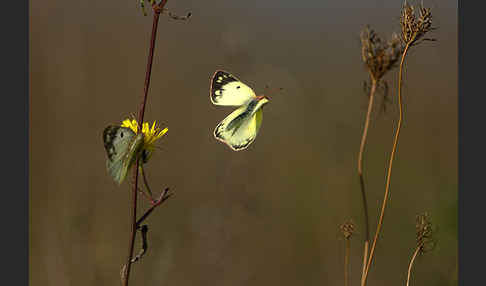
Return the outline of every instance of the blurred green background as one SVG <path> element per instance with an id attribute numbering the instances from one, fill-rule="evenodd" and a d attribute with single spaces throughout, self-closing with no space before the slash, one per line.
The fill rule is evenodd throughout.
<path id="1" fill-rule="evenodd" d="M 356 232 L 351 242 L 350 281 L 355 286 L 359 281 L 364 230 L 356 162 L 367 102 L 362 83 L 369 77 L 361 60 L 359 33 L 368 23 L 386 38 L 399 29 L 400 1 L 227 1 L 169 1 L 167 7 L 177 14 L 194 13 L 190 22 L 179 22 L 161 16 L 146 115 L 146 121 L 156 120 L 170 129 L 146 168 L 153 189 L 171 188 L 176 195 L 149 217 L 149 251 L 140 263 L 134 264 L 131 281 L 134 285 L 343 285 L 344 242 L 338 226 L 350 218 L 356 225 Z M 152 18 L 141 14 L 137 0 L 119 1 L 31 0 L 31 61 L 30 175 L 30 285 L 119 285 L 119 271 L 126 258 L 129 234 L 129 183 L 117 187 L 105 170 L 106 157 L 101 134 L 106 125 L 119 123 L 138 109 L 142 93 Z M 427 210 L 437 228 L 438 243 L 434 251 L 418 258 L 412 276 L 412 285 L 457 285 L 457 1 L 423 1 L 432 10 L 434 26 L 440 28 L 430 34 L 438 42 L 428 42 L 411 50 L 406 64 L 404 90 L 405 118 L 392 178 L 391 193 L 383 230 L 369 278 L 369 285 L 399 285 L 405 283 L 407 267 L 415 245 L 415 216 Z M 234 152 L 213 138 L 212 129 L 233 109 L 213 106 L 209 99 L 209 79 L 216 69 L 224 69 L 234 74 L 261 94 L 265 86 L 285 88 L 283 92 L 269 94 L 271 101 L 265 107 L 263 125 L 255 142 L 246 151 Z M 379 111 L 383 97 L 380 92 L 370 128 L 365 166 L 372 233 L 375 228 L 384 188 L 386 166 L 392 143 L 397 114 L 396 89 L 397 69 L 386 76 L 390 89 L 387 112 Z M 147 209 L 147 204 L 142 198 L 139 210 Z"/>

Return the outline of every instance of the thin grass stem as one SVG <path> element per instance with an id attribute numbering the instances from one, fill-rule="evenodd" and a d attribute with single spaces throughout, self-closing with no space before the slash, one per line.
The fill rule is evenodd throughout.
<path id="1" fill-rule="evenodd" d="M 385 192 L 382 204 L 379 220 L 377 226 L 376 232 L 374 238 L 371 248 L 368 261 L 362 281 L 362 286 L 365 286 L 372 261 L 377 241 L 380 233 L 384 218 L 385 211 L 388 199 L 390 186 L 393 163 L 397 148 L 403 119 L 403 109 L 401 89 L 402 89 L 402 80 L 404 61 L 410 46 L 408 42 L 403 51 L 400 64 L 399 71 L 398 94 L 399 118 L 397 125 L 396 131 L 393 144 L 389 162 L 388 170 L 386 180 Z"/>
<path id="2" fill-rule="evenodd" d="M 371 83 L 368 106 L 364 126 L 363 132 L 360 144 L 358 159 L 358 164 L 357 168 L 360 181 L 360 186 L 362 197 L 363 207 L 365 226 L 365 239 L 364 244 L 363 263 L 363 267 L 362 276 L 363 278 L 366 263 L 367 259 L 369 243 L 369 225 L 368 208 L 365 187 L 363 172 L 363 160 L 364 152 L 367 140 L 368 131 L 371 118 L 371 114 L 373 107 L 377 83 L 377 81 L 372 78 Z"/>
<path id="3" fill-rule="evenodd" d="M 344 286 L 348 286 L 349 284 L 349 265 L 350 247 L 350 239 L 348 238 L 346 239 L 345 240 L 345 246 L 344 265 Z"/>
<path id="4" fill-rule="evenodd" d="M 369 244 L 369 240 L 367 241 L 365 241 L 363 252 L 363 257 L 362 270 L 361 283 L 363 283 L 363 281 L 366 269 L 368 256 Z"/>
<path id="5" fill-rule="evenodd" d="M 410 262 L 409 264 L 407 278 L 406 286 L 409 286 L 409 284 L 411 273 L 412 268 L 415 260 L 419 252 L 420 252 L 421 246 L 418 246 L 414 252 Z"/>

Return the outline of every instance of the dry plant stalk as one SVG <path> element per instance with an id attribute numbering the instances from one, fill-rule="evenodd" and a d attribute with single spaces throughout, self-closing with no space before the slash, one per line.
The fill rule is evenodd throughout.
<path id="1" fill-rule="evenodd" d="M 399 70 L 398 89 L 399 120 L 398 120 L 388 167 L 386 179 L 385 192 L 376 231 L 370 252 L 367 265 L 363 276 L 361 286 L 366 285 L 366 282 L 373 257 L 377 241 L 380 233 L 384 218 L 385 211 L 389 193 L 393 163 L 396 152 L 403 119 L 403 109 L 401 89 L 402 89 L 402 78 L 404 63 L 407 54 L 410 47 L 417 45 L 426 40 L 434 40 L 425 38 L 426 33 L 433 29 L 431 23 L 432 16 L 430 10 L 421 6 L 418 15 L 416 15 L 414 7 L 405 2 L 402 8 L 400 21 L 401 29 L 401 40 L 404 47 L 402 52 Z"/>
<path id="2" fill-rule="evenodd" d="M 363 254 L 363 261 L 362 276 L 364 275 L 368 252 L 369 244 L 369 224 L 368 211 L 363 170 L 363 158 L 371 116 L 376 90 L 383 76 L 394 67 L 395 67 L 401 53 L 402 49 L 400 40 L 396 34 L 392 34 L 391 40 L 384 42 L 370 27 L 366 27 L 360 34 L 362 59 L 369 73 L 371 84 L 369 95 L 368 106 L 359 150 L 357 168 L 360 181 L 360 185 L 362 197 L 365 225 L 365 238 Z"/>
<path id="3" fill-rule="evenodd" d="M 350 241 L 352 236 L 354 232 L 354 224 L 350 221 L 343 223 L 340 227 L 340 229 L 342 233 L 345 240 L 345 245 L 344 266 L 344 286 L 348 286 L 349 284 L 349 267 L 350 245 Z"/>
<path id="4" fill-rule="evenodd" d="M 435 240 L 433 237 L 434 233 L 433 231 L 433 227 L 428 214 L 424 213 L 425 214 L 418 215 L 416 219 L 416 248 L 413 254 L 409 264 L 407 275 L 407 279 L 406 286 L 409 286 L 411 271 L 415 260 L 418 255 L 430 251 L 435 245 Z"/>

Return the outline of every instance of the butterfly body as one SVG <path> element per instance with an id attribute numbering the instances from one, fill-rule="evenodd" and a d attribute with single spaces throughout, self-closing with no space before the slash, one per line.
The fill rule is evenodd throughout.
<path id="1" fill-rule="evenodd" d="M 119 185 L 125 178 L 128 171 L 138 157 L 142 152 L 144 138 L 142 133 L 137 134 L 129 128 L 125 127 L 110 125 L 104 129 L 103 135 L 104 145 L 108 157 L 106 162 L 106 166 L 109 173 Z"/>
<path id="2" fill-rule="evenodd" d="M 258 132 L 261 125 L 263 113 L 262 107 L 269 101 L 265 96 L 256 96 L 252 89 L 240 81 L 232 75 L 224 71 L 216 71 L 211 80 L 210 97 L 212 103 L 216 105 L 229 106 L 237 106 L 239 107 L 235 110 L 216 126 L 214 133 L 216 139 L 228 145 L 232 150 L 237 151 L 246 149 L 254 140 Z"/>

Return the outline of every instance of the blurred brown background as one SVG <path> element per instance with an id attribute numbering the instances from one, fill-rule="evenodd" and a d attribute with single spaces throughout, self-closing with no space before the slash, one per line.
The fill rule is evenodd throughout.
<path id="1" fill-rule="evenodd" d="M 338 226 L 349 218 L 355 222 L 357 231 L 351 243 L 351 284 L 358 284 L 364 232 L 356 162 L 367 99 L 362 87 L 367 74 L 360 57 L 359 31 L 368 23 L 386 38 L 398 30 L 401 1 L 219 1 L 169 1 L 167 7 L 180 15 L 192 10 L 193 18 L 187 23 L 161 17 L 146 116 L 147 121 L 156 120 L 170 129 L 146 168 L 153 188 L 171 187 L 176 195 L 149 217 L 149 251 L 139 264 L 134 265 L 131 280 L 135 285 L 342 285 L 344 242 Z M 105 170 L 105 153 L 101 135 L 105 125 L 118 123 L 138 109 L 142 92 L 152 17 L 141 15 L 137 0 L 99 1 L 50 0 L 31 2 L 31 164 L 30 285 L 119 285 L 119 270 L 127 255 L 129 228 L 129 188 L 127 182 L 118 188 Z M 399 285 L 405 283 L 407 266 L 415 244 L 415 215 L 428 210 L 437 229 L 438 244 L 434 251 L 418 258 L 412 276 L 412 285 L 457 285 L 457 2 L 433 0 L 424 3 L 433 9 L 436 42 L 427 42 L 411 51 L 406 64 L 404 89 L 405 119 L 392 179 L 391 194 L 382 234 L 370 274 L 369 285 Z M 266 85 L 285 88 L 283 92 L 270 94 L 271 101 L 265 108 L 263 124 L 256 141 L 246 151 L 234 152 L 213 138 L 212 129 L 233 109 L 213 106 L 209 100 L 209 80 L 215 69 L 226 69 L 262 94 Z M 396 101 L 396 69 L 386 77 L 390 86 L 390 101 L 385 112 L 375 109 L 364 165 L 373 233 L 384 189 L 385 172 L 397 116 Z M 142 199 L 141 210 L 148 206 Z"/>

